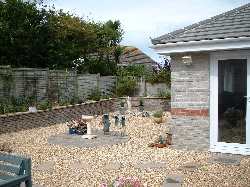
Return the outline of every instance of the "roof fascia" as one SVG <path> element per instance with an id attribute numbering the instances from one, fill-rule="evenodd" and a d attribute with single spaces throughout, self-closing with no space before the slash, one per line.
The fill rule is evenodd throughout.
<path id="1" fill-rule="evenodd" d="M 250 48 L 250 37 L 242 37 L 238 38 L 230 38 L 222 39 L 206 40 L 196 41 L 184 42 L 172 43 L 162 44 L 152 45 L 148 47 L 151 48 L 158 54 L 163 55 L 169 55 L 175 53 L 195 52 L 204 51 L 208 51 L 227 50 L 242 49 L 246 49 Z"/>

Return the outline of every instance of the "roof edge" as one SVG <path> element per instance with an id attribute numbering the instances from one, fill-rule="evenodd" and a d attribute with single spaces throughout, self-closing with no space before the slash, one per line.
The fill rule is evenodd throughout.
<path id="1" fill-rule="evenodd" d="M 155 52 L 160 55 L 169 55 L 173 53 L 195 52 L 208 51 L 226 50 L 241 49 L 249 49 L 250 47 L 250 37 L 243 37 L 239 38 L 228 38 L 224 39 L 204 40 L 198 41 L 184 42 L 174 43 L 162 44 L 152 45 L 148 47 L 154 49 Z"/>

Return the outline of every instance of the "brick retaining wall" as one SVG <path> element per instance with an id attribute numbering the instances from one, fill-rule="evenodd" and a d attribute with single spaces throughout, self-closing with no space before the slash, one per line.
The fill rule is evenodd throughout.
<path id="1" fill-rule="evenodd" d="M 127 98 L 114 98 L 112 99 L 107 99 L 96 102 L 95 101 L 91 102 L 86 102 L 86 103 L 69 106 L 65 106 L 51 109 L 52 110 L 43 110 L 35 112 L 23 112 L 4 115 L 0 115 L 0 127 L 4 132 L 11 132 L 15 131 L 26 130 L 32 128 L 47 126 L 65 122 L 76 119 L 81 118 L 82 115 L 101 115 L 105 113 L 117 111 L 121 100 L 125 100 Z M 170 101 L 166 99 L 162 98 L 143 98 L 145 104 L 145 110 L 170 110 Z M 131 98 L 131 106 L 136 108 L 139 104 L 139 98 Z"/>

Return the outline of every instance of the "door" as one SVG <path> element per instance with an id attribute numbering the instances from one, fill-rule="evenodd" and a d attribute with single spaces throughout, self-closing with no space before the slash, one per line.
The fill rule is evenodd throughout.
<path id="1" fill-rule="evenodd" d="M 250 88 L 250 66 L 249 51 L 235 51 L 231 52 L 217 52 L 211 53 L 210 86 L 211 91 L 210 94 L 210 151 L 239 154 L 250 155 L 250 131 L 249 133 L 250 125 L 249 119 L 250 103 L 250 96 L 249 92 Z"/>

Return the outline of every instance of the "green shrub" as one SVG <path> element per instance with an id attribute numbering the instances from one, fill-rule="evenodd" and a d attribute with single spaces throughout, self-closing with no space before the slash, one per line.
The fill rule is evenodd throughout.
<path id="1" fill-rule="evenodd" d="M 126 102 L 122 101 L 120 103 L 120 107 L 124 107 L 125 103 Z"/>
<path id="2" fill-rule="evenodd" d="M 72 105 L 75 104 L 80 104 L 84 103 L 84 100 L 75 95 L 70 99 L 69 103 Z"/>
<path id="3" fill-rule="evenodd" d="M 165 92 L 162 88 L 158 88 L 157 91 L 157 96 L 159 97 L 168 98 L 166 99 L 171 99 L 171 93 L 169 92 Z"/>
<path id="4" fill-rule="evenodd" d="M 52 107 L 52 106 L 47 100 L 46 102 L 39 104 L 38 104 L 36 108 L 38 109 L 36 110 L 45 110 L 53 108 Z"/>
<path id="5" fill-rule="evenodd" d="M 153 115 L 154 117 L 159 118 L 163 117 L 164 113 L 163 115 L 163 111 L 156 111 Z"/>
<path id="6" fill-rule="evenodd" d="M 11 96 L 10 99 L 5 100 L 7 99 L 0 98 L 0 114 L 12 113 L 19 112 L 23 112 L 27 111 L 29 106 L 32 106 L 34 101 L 34 97 L 18 98 L 13 97 L 15 96 Z"/>
<path id="7" fill-rule="evenodd" d="M 171 93 L 169 92 L 166 93 L 166 98 L 169 99 L 171 99 Z"/>
<path id="8" fill-rule="evenodd" d="M 93 88 L 91 91 L 91 92 L 90 96 L 91 100 L 98 101 L 100 101 L 101 97 L 101 91 L 97 88 Z"/>
<path id="9" fill-rule="evenodd" d="M 147 74 L 146 77 L 146 81 L 152 84 L 159 83 L 166 83 L 167 86 L 171 86 L 171 73 L 168 71 L 161 70 L 159 73 L 155 74 Z"/>
<path id="10" fill-rule="evenodd" d="M 71 104 L 69 102 L 65 100 L 61 100 L 59 103 L 60 106 L 67 106 Z"/>
<path id="11" fill-rule="evenodd" d="M 137 83 L 136 85 L 136 81 L 133 77 L 129 77 L 125 76 L 120 78 L 119 78 L 117 83 L 116 86 L 117 95 L 121 97 L 124 96 L 131 96 L 132 94 L 136 89 Z"/>

